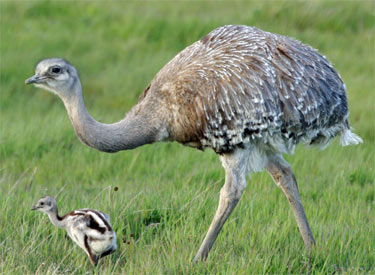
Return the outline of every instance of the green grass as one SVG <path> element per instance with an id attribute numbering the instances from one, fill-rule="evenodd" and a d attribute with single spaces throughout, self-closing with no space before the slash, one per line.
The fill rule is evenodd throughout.
<path id="1" fill-rule="evenodd" d="M 210 149 L 203 153 L 174 143 L 156 144 L 117 154 L 104 154 L 82 145 L 75 136 L 63 106 L 59 99 L 49 93 L 24 85 L 24 80 L 33 74 L 35 62 L 47 57 L 60 56 L 69 60 L 79 69 L 88 110 L 100 122 L 113 122 L 122 118 L 160 68 L 182 49 L 218 26 L 226 24 L 246 24 L 297 38 L 318 49 L 334 64 L 347 85 L 351 124 L 364 141 L 361 146 L 341 148 L 336 140 L 326 151 L 298 147 L 294 156 L 286 156 L 295 171 L 304 205 L 317 243 L 311 259 L 311 273 L 316 274 L 354 274 L 375 273 L 375 229 L 374 114 L 375 106 L 374 59 L 374 5 L 370 2 L 245 2 L 136 2 L 86 3 L 34 1 L 30 2 L 0 2 L 0 75 L 1 79 L 0 122 L 0 274 L 45 274 L 70 273 L 83 274 L 92 270 L 86 255 L 66 237 L 65 232 L 52 226 L 46 216 L 28 209 L 41 197 L 48 194 L 56 197 L 62 213 L 78 208 L 91 207 L 109 213 L 118 236 L 118 252 L 102 261 L 96 273 L 159 274 L 231 274 L 308 273 L 308 258 L 287 200 L 266 173 L 253 174 L 241 201 L 221 232 L 206 262 L 192 265 L 191 261 L 200 245 L 217 207 L 219 191 L 223 183 L 224 172 L 216 155 Z"/>

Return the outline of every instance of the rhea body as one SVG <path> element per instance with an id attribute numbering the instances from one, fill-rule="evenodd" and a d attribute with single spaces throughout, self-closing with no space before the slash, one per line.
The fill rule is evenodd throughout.
<path id="1" fill-rule="evenodd" d="M 54 198 L 47 196 L 40 199 L 35 206 L 31 206 L 31 210 L 38 210 L 47 214 L 53 225 L 61 228 L 65 228 L 70 238 L 80 247 L 86 252 L 89 257 L 92 264 L 97 265 L 99 259 L 116 251 L 117 247 L 116 242 L 116 234 L 113 230 L 110 224 L 110 220 L 108 216 L 100 211 L 86 208 L 72 211 L 61 217 L 59 216 L 56 202 Z"/>
<path id="2" fill-rule="evenodd" d="M 57 58 L 43 60 L 36 66 L 36 74 L 25 82 L 55 92 L 64 103 L 76 133 L 83 143 L 104 152 L 114 152 L 131 149 L 158 141 L 174 141 L 200 149 L 211 148 L 218 154 L 225 170 L 225 183 L 220 192 L 219 206 L 205 238 L 196 256 L 195 261 L 206 258 L 219 232 L 241 197 L 246 185 L 246 175 L 266 169 L 288 198 L 305 244 L 309 248 L 315 243 L 301 202 L 295 178 L 289 165 L 282 157 L 283 152 L 291 154 L 298 143 L 315 144 L 325 147 L 335 136 L 340 135 L 342 146 L 361 143 L 361 138 L 351 132 L 348 121 L 348 110 L 345 86 L 339 75 L 326 58 L 309 46 L 291 38 L 267 32 L 252 27 L 231 25 L 217 28 L 179 53 L 159 71 L 140 97 L 138 103 L 128 112 L 123 120 L 112 124 L 103 124 L 94 120 L 85 108 L 80 83 L 76 69 L 65 60 Z"/>

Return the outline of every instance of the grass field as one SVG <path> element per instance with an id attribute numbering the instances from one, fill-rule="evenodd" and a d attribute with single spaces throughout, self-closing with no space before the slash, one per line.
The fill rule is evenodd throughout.
<path id="1" fill-rule="evenodd" d="M 58 274 L 67 273 L 84 274 L 93 270 L 84 252 L 70 241 L 63 230 L 53 227 L 46 216 L 28 209 L 41 197 L 48 194 L 56 197 L 62 213 L 85 207 L 99 209 L 110 214 L 113 226 L 118 235 L 118 252 L 103 260 L 95 272 L 103 274 L 115 273 L 136 274 L 235 274 L 306 273 L 310 270 L 314 274 L 375 274 L 375 191 L 374 146 L 375 74 L 374 4 L 367 2 L 244 2 L 114 2 L 105 4 L 100 2 L 2 2 L 0 6 L 0 73 L 1 79 L 0 122 L 0 274 Z M 351 124 L 365 142 L 359 146 L 342 148 L 336 139 L 326 151 L 299 146 L 293 156 L 286 156 L 295 171 L 306 212 L 317 243 L 312 255 L 310 269 L 304 246 L 286 198 L 266 173 L 254 174 L 248 181 L 246 192 L 218 238 L 206 262 L 193 265 L 191 261 L 200 245 L 216 210 L 219 191 L 224 181 L 224 172 L 216 155 L 208 149 L 204 153 L 173 143 L 155 144 L 116 154 L 101 153 L 82 145 L 75 136 L 63 105 L 58 98 L 46 92 L 24 84 L 24 80 L 33 74 L 34 66 L 40 59 L 57 56 L 70 60 L 79 70 L 87 107 L 94 118 L 108 123 L 120 120 L 136 101 L 139 95 L 162 66 L 181 50 L 216 27 L 224 24 L 243 24 L 294 37 L 318 49 L 334 64 L 347 85 Z"/>

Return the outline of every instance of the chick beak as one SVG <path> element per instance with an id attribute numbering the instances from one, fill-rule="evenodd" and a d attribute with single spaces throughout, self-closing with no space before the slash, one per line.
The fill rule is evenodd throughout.
<path id="1" fill-rule="evenodd" d="M 31 206 L 31 208 L 29 209 L 33 210 L 37 210 L 39 208 L 36 206 Z"/>
<path id="2" fill-rule="evenodd" d="M 40 83 L 43 78 L 38 75 L 35 75 L 25 80 L 25 84 L 27 84 Z"/>

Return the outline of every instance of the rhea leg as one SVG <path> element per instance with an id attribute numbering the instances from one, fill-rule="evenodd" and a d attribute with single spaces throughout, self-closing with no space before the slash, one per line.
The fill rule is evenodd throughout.
<path id="1" fill-rule="evenodd" d="M 296 180 L 291 168 L 289 164 L 283 159 L 281 155 L 274 155 L 269 157 L 269 161 L 266 167 L 266 169 L 272 177 L 276 184 L 281 188 L 288 200 L 290 204 L 292 209 L 298 226 L 304 242 L 306 247 L 310 250 L 315 243 L 314 239 L 309 226 L 300 197 Z"/>
<path id="2" fill-rule="evenodd" d="M 194 259 L 195 262 L 206 259 L 208 254 L 225 222 L 230 215 L 240 199 L 246 185 L 245 175 L 247 162 L 247 154 L 242 150 L 221 156 L 221 160 L 226 173 L 225 183 L 220 192 L 219 206 L 213 219 L 203 242 Z"/>
<path id="3" fill-rule="evenodd" d="M 97 257 L 93 254 L 88 243 L 88 236 L 86 235 L 84 235 L 84 243 L 85 249 L 90 259 L 91 263 L 95 266 L 97 265 L 98 261 Z"/>

